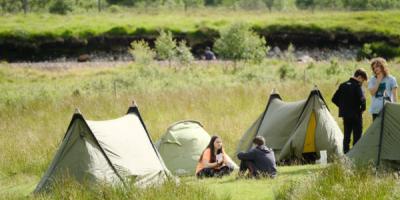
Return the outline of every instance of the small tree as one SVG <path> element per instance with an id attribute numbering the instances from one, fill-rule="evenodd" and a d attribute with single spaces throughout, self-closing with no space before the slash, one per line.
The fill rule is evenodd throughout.
<path id="1" fill-rule="evenodd" d="M 186 41 L 180 41 L 177 48 L 177 58 L 180 63 L 184 65 L 187 65 L 191 63 L 194 59 L 194 58 L 190 50 L 192 49 L 186 45 Z"/>
<path id="2" fill-rule="evenodd" d="M 260 62 L 265 58 L 267 50 L 266 43 L 265 39 L 257 35 L 257 34 L 250 30 L 248 25 L 241 23 L 235 23 L 225 30 L 221 31 L 221 37 L 216 40 L 214 47 L 215 51 L 223 58 L 228 59 L 232 59 L 235 63 L 240 60 Z"/>
<path id="3" fill-rule="evenodd" d="M 274 0 L 264 0 L 264 1 L 270 12 L 272 11 L 272 8 L 274 4 Z"/>
<path id="4" fill-rule="evenodd" d="M 156 39 L 155 44 L 157 55 L 159 59 L 164 60 L 168 60 L 169 64 L 170 65 L 171 65 L 171 61 L 174 57 L 176 54 L 176 43 L 174 39 L 173 40 L 172 35 L 170 31 L 166 32 L 163 29 L 160 33 L 160 36 Z"/>
<path id="5" fill-rule="evenodd" d="M 50 14 L 51 13 L 64 15 L 72 11 L 72 6 L 69 2 L 62 0 L 56 0 L 50 5 L 49 10 Z"/>
<path id="6" fill-rule="evenodd" d="M 135 41 L 131 43 L 131 47 L 130 52 L 131 54 L 134 58 L 135 62 L 136 62 L 140 65 L 148 65 L 153 61 L 156 54 L 148 45 L 145 41 L 141 40 L 139 41 Z"/>

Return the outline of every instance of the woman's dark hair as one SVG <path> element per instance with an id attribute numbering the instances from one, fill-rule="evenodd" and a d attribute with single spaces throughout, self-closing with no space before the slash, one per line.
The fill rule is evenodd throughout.
<path id="1" fill-rule="evenodd" d="M 207 148 L 210 148 L 210 163 L 215 162 L 216 160 L 216 155 L 214 153 L 215 149 L 214 148 L 214 143 L 216 139 L 220 138 L 221 137 L 215 135 L 213 136 L 212 136 L 209 143 L 205 149 L 203 151 L 199 159 L 199 162 L 201 162 L 205 151 Z M 217 154 L 218 154 L 223 152 L 222 148 L 217 150 Z"/>

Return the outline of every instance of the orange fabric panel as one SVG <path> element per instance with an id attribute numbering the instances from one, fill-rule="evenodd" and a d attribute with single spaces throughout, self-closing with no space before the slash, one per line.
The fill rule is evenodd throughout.
<path id="1" fill-rule="evenodd" d="M 307 129 L 305 140 L 304 144 L 303 153 L 307 153 L 316 152 L 315 143 L 315 135 L 316 123 L 316 119 L 314 111 L 311 114 Z"/>

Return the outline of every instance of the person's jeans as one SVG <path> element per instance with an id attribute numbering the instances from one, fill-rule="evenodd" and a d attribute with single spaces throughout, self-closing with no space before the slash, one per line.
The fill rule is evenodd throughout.
<path id="1" fill-rule="evenodd" d="M 217 169 L 213 168 L 205 168 L 198 172 L 196 175 L 198 178 L 211 177 L 221 177 L 227 175 L 229 175 L 233 170 L 234 169 L 227 166 L 223 166 L 223 167 Z"/>

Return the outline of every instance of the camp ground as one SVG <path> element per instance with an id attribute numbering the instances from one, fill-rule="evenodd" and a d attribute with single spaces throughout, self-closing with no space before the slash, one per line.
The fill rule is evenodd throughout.
<path id="1" fill-rule="evenodd" d="M 310 92 L 307 99 L 294 102 L 284 102 L 280 96 L 273 91 L 270 96 L 265 110 L 244 134 L 240 140 L 237 151 L 246 151 L 252 147 L 252 140 L 255 136 L 260 135 L 266 139 L 266 144 L 275 151 L 275 156 L 278 161 L 298 159 L 299 160 L 316 159 L 320 151 L 326 150 L 329 157 L 342 155 L 342 145 L 343 135 L 338 125 L 332 116 L 320 91 L 316 88 Z"/>
<path id="2" fill-rule="evenodd" d="M 357 143 L 346 155 L 357 163 L 365 165 L 373 164 L 371 165 L 375 166 L 380 166 L 386 168 L 396 169 L 400 169 L 400 155 L 399 151 L 400 145 L 400 105 L 398 104 L 387 102 L 384 106 L 383 110 L 374 122 L 370 126 Z"/>
<path id="3" fill-rule="evenodd" d="M 185 120 L 183 121 L 179 121 L 173 124 L 169 127 L 161 138 L 156 144 L 158 150 L 168 169 L 173 173 L 177 175 L 195 175 L 195 169 L 201 154 L 207 146 L 210 141 L 211 137 L 206 131 L 201 123 L 197 121 L 191 120 Z M 235 168 L 239 168 L 238 167 L 235 163 Z"/>
<path id="4" fill-rule="evenodd" d="M 34 192 L 37 193 L 51 189 L 52 184 L 65 176 L 71 176 L 80 182 L 105 183 L 122 186 L 128 182 L 133 182 L 139 187 L 144 187 L 148 185 L 154 185 L 163 183 L 170 174 L 164 164 L 152 142 L 136 105 L 132 105 L 129 109 L 126 115 L 117 119 L 102 121 L 94 121 L 86 120 L 78 109 L 73 116 L 66 133 L 48 169 L 36 187 Z"/>

